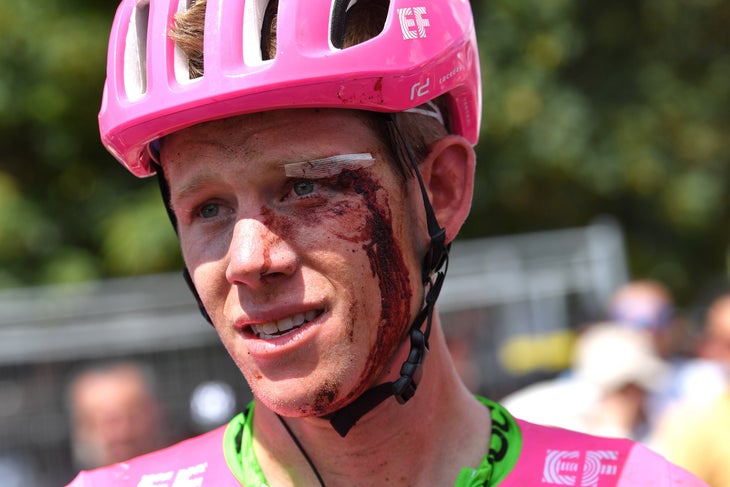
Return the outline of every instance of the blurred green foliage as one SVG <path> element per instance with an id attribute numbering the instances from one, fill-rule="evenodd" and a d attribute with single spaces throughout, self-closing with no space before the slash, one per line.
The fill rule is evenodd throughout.
<path id="1" fill-rule="evenodd" d="M 479 189 L 467 235 L 490 235 L 583 225 L 599 214 L 612 214 L 626 230 L 632 275 L 662 279 L 686 302 L 725 273 L 725 257 L 728 245 L 728 177 L 730 173 L 730 95 L 730 2 L 715 0 L 616 0 L 609 2 L 569 0 L 493 0 L 475 5 L 483 65 L 485 115 L 479 152 Z"/>
<path id="2" fill-rule="evenodd" d="M 474 237 L 587 225 L 597 215 L 612 214 L 626 230 L 632 275 L 665 280 L 682 300 L 690 299 L 713 278 L 724 275 L 728 241 L 730 73 L 730 1 L 713 0 L 616 0 L 609 2 L 570 0 L 472 0 L 481 48 L 484 85 L 484 121 L 479 151 L 478 186 L 473 211 L 462 236 Z M 105 66 L 106 43 L 117 0 L 38 0 L 0 3 L 0 64 L 0 141 L 0 287 L 63 282 L 177 269 L 181 266 L 177 244 L 153 180 L 138 181 L 119 166 L 99 143 L 96 121 Z"/>
<path id="3" fill-rule="evenodd" d="M 0 70 L 0 139 L 3 145 L 0 160 L 0 287 L 35 284 L 46 284 L 158 271 L 179 267 L 180 260 L 174 233 L 162 208 L 154 180 L 141 182 L 130 175 L 106 153 L 99 140 L 96 122 L 104 77 L 107 39 L 117 2 L 113 0 L 35 0 L 31 2 L 0 2 L 0 62 L 4 69 Z"/>

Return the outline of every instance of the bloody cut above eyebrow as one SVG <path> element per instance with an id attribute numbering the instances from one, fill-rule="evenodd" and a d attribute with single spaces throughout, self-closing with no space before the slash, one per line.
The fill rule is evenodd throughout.
<path id="1" fill-rule="evenodd" d="M 293 177 L 315 179 L 332 177 L 337 175 L 346 170 L 355 170 L 368 167 L 374 164 L 375 160 L 371 153 L 360 153 L 356 154 L 347 154 L 337 155 L 321 159 L 290 163 L 284 164 L 285 173 L 287 177 Z"/>

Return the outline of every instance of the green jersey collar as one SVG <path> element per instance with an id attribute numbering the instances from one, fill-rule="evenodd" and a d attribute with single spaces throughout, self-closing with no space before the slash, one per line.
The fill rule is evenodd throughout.
<path id="1" fill-rule="evenodd" d="M 477 468 L 462 468 L 453 487 L 489 487 L 498 485 L 514 467 L 522 449 L 522 435 L 513 417 L 500 405 L 486 398 L 476 396 L 479 401 L 491 410 L 492 424 L 489 451 Z M 226 428 L 223 447 L 227 464 L 242 485 L 256 487 L 269 487 L 253 450 L 253 427 L 254 405 L 252 401 L 245 411 L 233 418 Z"/>

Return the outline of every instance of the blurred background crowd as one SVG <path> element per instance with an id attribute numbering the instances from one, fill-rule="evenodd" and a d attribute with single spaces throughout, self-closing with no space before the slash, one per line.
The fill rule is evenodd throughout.
<path id="1" fill-rule="evenodd" d="M 484 109 L 474 209 L 457 242 L 440 305 L 452 350 L 464 379 L 474 391 L 499 399 L 523 419 L 640 440 L 704 478 L 713 487 L 730 487 L 730 392 L 730 287 L 727 280 L 730 244 L 730 38 L 729 0 L 674 0 L 583 2 L 576 0 L 473 0 L 483 66 Z M 155 181 L 137 182 L 99 144 L 96 123 L 105 68 L 106 44 L 117 0 L 35 0 L 31 2 L 0 2 L 0 142 L 0 468 L 0 487 L 61 486 L 79 469 L 111 462 L 213 428 L 245 405 L 251 395 L 210 328 L 201 319 L 178 271 L 181 264 L 176 240 L 160 202 Z"/>
<path id="2" fill-rule="evenodd" d="M 726 440 L 730 427 L 730 286 L 718 284 L 694 307 L 680 307 L 668 286 L 655 279 L 630 279 L 625 261 L 624 238 L 615 222 L 603 220 L 582 228 L 456 241 L 440 302 L 448 342 L 461 376 L 473 391 L 499 400 L 516 416 L 529 421 L 640 441 L 707 480 L 712 487 L 730 486 L 730 443 Z M 205 323 L 178 272 L 73 284 L 0 290 L 0 486 L 63 486 L 80 469 L 114 463 L 211 429 L 226 422 L 252 398 L 249 390 L 210 326 Z"/>

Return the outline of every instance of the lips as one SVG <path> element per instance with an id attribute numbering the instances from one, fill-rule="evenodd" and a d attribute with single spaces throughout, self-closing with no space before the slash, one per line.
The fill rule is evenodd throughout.
<path id="1" fill-rule="evenodd" d="M 306 312 L 295 314 L 295 315 L 271 322 L 252 324 L 249 330 L 260 339 L 273 339 L 285 335 L 290 332 L 313 320 L 323 312 L 322 310 L 311 310 Z"/>

